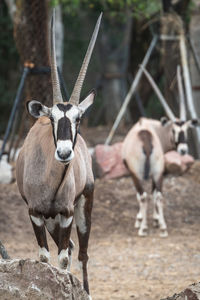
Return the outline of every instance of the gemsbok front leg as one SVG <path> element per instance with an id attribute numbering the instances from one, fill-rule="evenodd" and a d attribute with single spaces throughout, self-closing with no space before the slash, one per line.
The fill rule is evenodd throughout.
<path id="1" fill-rule="evenodd" d="M 162 182 L 163 180 L 161 175 L 158 180 L 153 180 L 153 202 L 154 206 L 153 215 L 153 220 L 155 225 L 158 225 L 161 231 L 160 234 L 161 237 L 166 237 L 168 236 L 167 227 L 164 216 L 163 209 L 163 201 L 162 186 Z"/>
<path id="2" fill-rule="evenodd" d="M 79 260 L 82 271 L 83 280 L 83 284 L 84 288 L 87 292 L 89 295 L 89 291 L 88 276 L 87 271 L 88 253 L 87 255 L 88 244 L 91 226 L 91 215 L 93 203 L 93 190 L 90 192 L 85 194 L 85 196 L 82 195 L 78 201 L 77 205 L 75 207 L 75 220 L 77 228 L 78 239 L 79 243 L 79 249 L 78 260 Z"/>
<path id="3" fill-rule="evenodd" d="M 70 261 L 69 253 L 70 243 L 70 237 L 72 225 L 73 217 L 72 215 L 67 216 L 63 215 L 60 215 L 59 234 L 59 238 L 58 255 L 58 259 L 59 267 L 62 269 L 67 269 Z"/>
<path id="4" fill-rule="evenodd" d="M 60 222 L 60 214 L 59 214 L 54 218 L 48 217 L 50 218 L 45 219 L 45 225 L 49 233 L 53 239 L 58 248 L 59 248 L 59 240 Z M 72 253 L 74 249 L 74 244 L 72 240 L 70 238 L 69 242 L 69 246 L 68 250 L 69 260 L 67 268 L 68 271 L 70 271 L 71 264 L 72 260 Z"/>
<path id="5" fill-rule="evenodd" d="M 34 231 L 37 241 L 39 248 L 39 259 L 41 262 L 45 262 L 48 263 L 50 258 L 50 255 L 48 246 L 47 242 L 46 233 L 45 229 L 43 216 L 40 215 L 35 213 L 30 209 L 29 210 L 29 214 Z"/>

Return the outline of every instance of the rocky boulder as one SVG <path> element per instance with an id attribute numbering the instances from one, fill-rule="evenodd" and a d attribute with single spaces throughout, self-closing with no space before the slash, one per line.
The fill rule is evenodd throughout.
<path id="1" fill-rule="evenodd" d="M 200 300 L 200 283 L 196 283 L 191 285 L 183 291 L 182 292 L 178 294 L 174 294 L 172 297 L 168 297 L 164 299 L 160 299 L 163 300 Z"/>
<path id="2" fill-rule="evenodd" d="M 102 145 L 100 144 L 95 147 L 93 155 L 94 160 L 94 165 L 95 175 L 98 177 L 105 177 L 103 178 L 108 179 L 117 178 L 129 174 L 129 172 L 123 163 L 121 155 L 122 143 L 116 143 L 110 146 L 108 145 Z"/>
<path id="3" fill-rule="evenodd" d="M 194 158 L 190 155 L 180 155 L 178 152 L 174 151 L 170 151 L 165 154 L 165 168 L 168 173 L 179 174 L 181 174 L 188 170 L 194 162 Z"/>
<path id="4" fill-rule="evenodd" d="M 37 261 L 28 259 L 24 260 L 16 259 L 11 260 L 0 260 L 0 299 L 3 300 L 25 299 L 30 300 L 75 300 L 89 300 L 87 293 L 83 289 L 81 283 L 70 273 L 64 272 L 56 268 L 49 264 L 42 263 Z"/>

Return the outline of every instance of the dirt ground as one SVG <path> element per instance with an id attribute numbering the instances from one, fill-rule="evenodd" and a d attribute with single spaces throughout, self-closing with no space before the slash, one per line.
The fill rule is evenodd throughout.
<path id="1" fill-rule="evenodd" d="M 186 287 L 191 283 L 200 281 L 200 176 L 200 162 L 196 162 L 188 172 L 182 176 L 176 177 L 169 175 L 165 177 L 163 190 L 165 198 L 165 215 L 168 226 L 169 236 L 163 239 L 159 237 L 159 230 L 152 227 L 152 201 L 149 202 L 149 237 L 141 238 L 137 236 L 137 232 L 134 228 L 134 223 L 137 210 L 136 193 L 130 177 L 112 180 L 97 179 L 96 184 L 89 252 L 89 273 L 91 294 L 94 300 L 113 300 L 117 299 L 124 300 L 128 299 L 141 300 L 158 300 L 170 296 Z M 8 185 L 0 185 L 0 201 L 1 205 L 0 216 L 0 238 L 8 250 L 11 257 L 20 258 L 37 258 L 37 246 L 27 212 L 26 206 L 19 194 L 16 183 Z M 72 237 L 76 244 L 76 248 L 73 258 L 72 272 L 81 280 L 77 262 L 77 242 L 75 229 L 73 228 Z M 57 265 L 56 247 L 49 237 L 49 243 L 53 265 Z M 150 183 L 147 183 L 147 191 L 150 191 Z M 94 142 L 90 140 L 90 146 Z"/>

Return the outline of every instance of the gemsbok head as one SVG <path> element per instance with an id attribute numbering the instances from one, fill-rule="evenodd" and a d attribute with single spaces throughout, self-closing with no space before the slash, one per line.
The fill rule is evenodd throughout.
<path id="1" fill-rule="evenodd" d="M 179 95 L 179 115 L 177 118 L 174 114 L 161 93 L 149 72 L 144 68 L 142 68 L 144 73 L 151 84 L 157 95 L 166 113 L 167 117 L 162 117 L 161 120 L 162 125 L 165 126 L 169 127 L 171 130 L 171 141 L 174 146 L 174 150 L 175 148 L 180 155 L 188 154 L 189 150 L 188 145 L 188 129 L 199 125 L 199 121 L 195 119 L 189 120 L 187 120 L 187 118 L 184 93 L 181 76 L 180 67 L 179 65 L 177 68 L 177 76 Z"/>

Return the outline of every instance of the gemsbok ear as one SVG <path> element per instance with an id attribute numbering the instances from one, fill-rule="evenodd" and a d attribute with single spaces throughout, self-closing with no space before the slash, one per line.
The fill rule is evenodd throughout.
<path id="1" fill-rule="evenodd" d="M 194 128 L 195 127 L 200 125 L 200 123 L 198 119 L 193 119 L 188 121 L 190 127 Z"/>
<path id="2" fill-rule="evenodd" d="M 80 110 L 82 114 L 93 104 L 94 99 L 96 95 L 95 89 L 94 91 L 93 89 L 91 93 L 90 91 L 90 93 L 78 106 L 78 107 Z"/>
<path id="3" fill-rule="evenodd" d="M 50 116 L 50 112 L 51 112 L 50 108 L 49 108 L 42 104 L 38 101 L 32 100 L 33 101 L 29 101 L 26 103 L 27 109 L 30 115 L 36 118 L 43 117 L 41 116 L 45 116 L 49 117 Z"/>
<path id="4" fill-rule="evenodd" d="M 171 123 L 171 119 L 170 121 L 167 117 L 162 117 L 160 120 L 160 121 L 162 125 L 162 126 L 166 126 L 170 124 Z"/>

